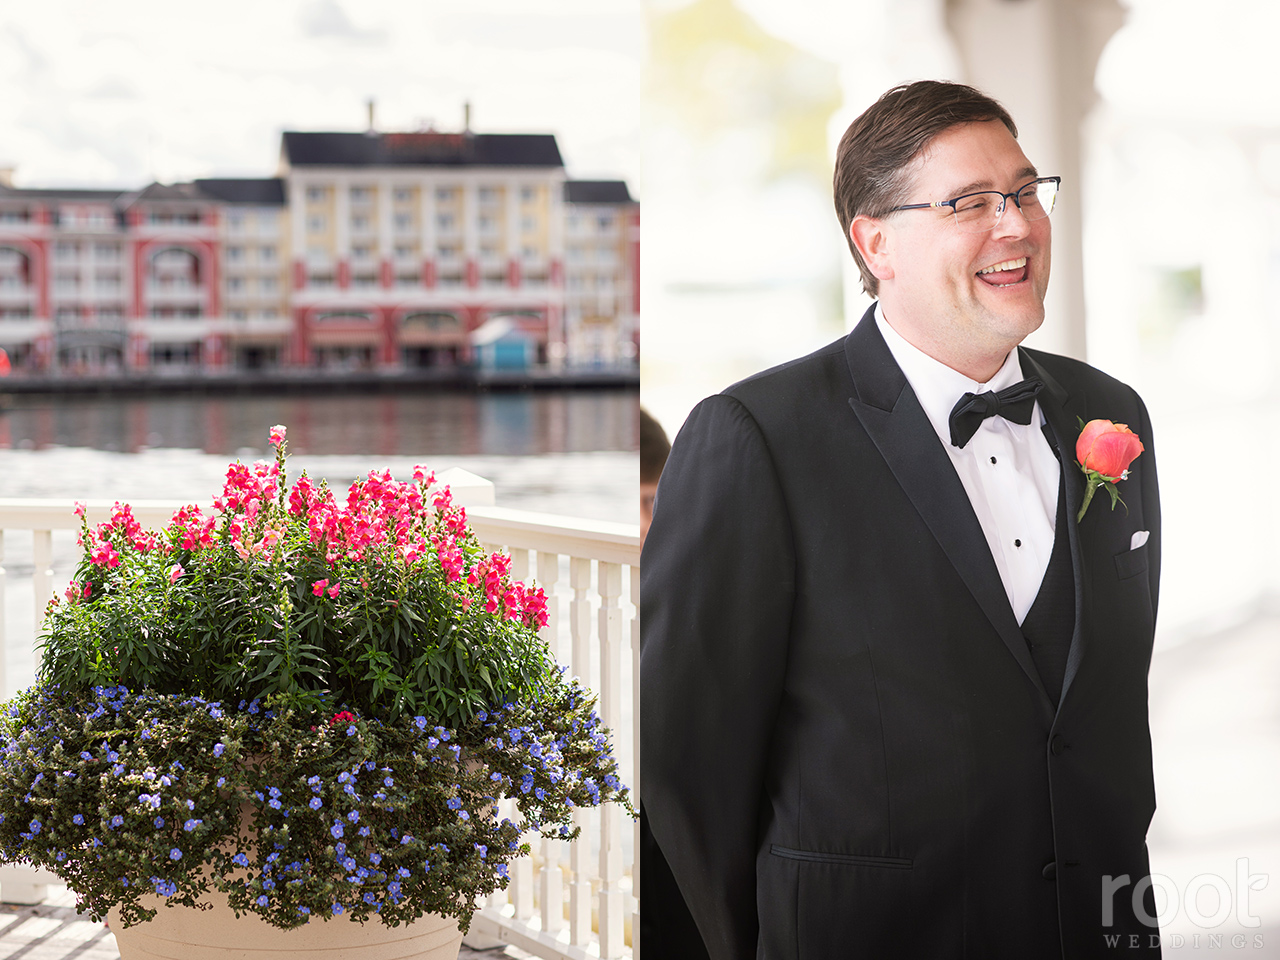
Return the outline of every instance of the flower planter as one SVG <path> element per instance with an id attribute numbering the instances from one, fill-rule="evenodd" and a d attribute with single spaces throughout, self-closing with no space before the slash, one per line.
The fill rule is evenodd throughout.
<path id="1" fill-rule="evenodd" d="M 390 928 L 376 919 L 359 925 L 342 917 L 311 921 L 307 926 L 282 931 L 251 914 L 237 918 L 224 898 L 214 892 L 205 900 L 212 908 L 207 910 L 167 905 L 158 898 L 148 898 L 147 905 L 157 908 L 155 919 L 124 928 L 117 910 L 110 911 L 110 928 L 116 937 L 122 960 L 310 960 L 317 957 L 331 957 L 343 960 L 456 960 L 462 936 L 455 920 L 429 914 L 412 923 Z"/>

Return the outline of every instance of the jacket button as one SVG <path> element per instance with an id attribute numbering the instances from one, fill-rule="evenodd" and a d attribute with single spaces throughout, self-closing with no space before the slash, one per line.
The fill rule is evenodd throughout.
<path id="1" fill-rule="evenodd" d="M 1048 881 L 1056 881 L 1056 861 L 1051 861 L 1044 866 L 1042 870 L 1042 877 Z"/>
<path id="2" fill-rule="evenodd" d="M 1061 754 L 1067 749 L 1068 745 L 1064 738 L 1060 735 L 1054 735 L 1051 740 L 1050 747 L 1052 754 L 1056 756 Z"/>

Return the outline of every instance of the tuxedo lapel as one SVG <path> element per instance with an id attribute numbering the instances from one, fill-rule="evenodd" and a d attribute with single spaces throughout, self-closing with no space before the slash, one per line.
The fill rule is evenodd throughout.
<path id="1" fill-rule="evenodd" d="M 876 327 L 872 307 L 845 341 L 846 358 L 857 395 L 848 402 L 901 486 L 1016 661 L 1047 704 L 1051 703 L 1014 615 L 983 532 L 963 486 L 924 411 Z"/>
<path id="2" fill-rule="evenodd" d="M 1079 395 L 1072 395 L 1023 348 L 1018 348 L 1024 377 L 1039 377 L 1045 385 L 1038 399 L 1045 421 L 1046 436 L 1059 454 L 1062 483 L 1066 489 L 1067 520 L 1075 587 L 1075 624 L 1066 664 L 1060 704 L 1064 699 L 1077 672 L 1084 652 L 1083 625 L 1085 621 L 1086 601 L 1084 560 L 1086 552 L 1081 525 L 1075 520 L 1083 501 L 1085 478 L 1075 461 L 1075 443 L 1080 431 L 1078 420 L 1087 419 L 1084 398 Z"/>

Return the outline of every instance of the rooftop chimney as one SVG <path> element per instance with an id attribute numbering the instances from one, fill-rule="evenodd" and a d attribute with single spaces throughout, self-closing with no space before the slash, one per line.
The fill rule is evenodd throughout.
<path id="1" fill-rule="evenodd" d="M 469 101 L 465 101 L 464 104 L 464 133 L 471 133 L 471 105 Z"/>
<path id="2" fill-rule="evenodd" d="M 371 98 L 367 100 L 368 127 L 366 132 L 371 134 L 376 132 L 375 123 L 375 100 Z"/>
<path id="3" fill-rule="evenodd" d="M 13 177 L 16 167 L 9 165 L 0 165 L 0 186 L 9 188 L 13 188 Z"/>

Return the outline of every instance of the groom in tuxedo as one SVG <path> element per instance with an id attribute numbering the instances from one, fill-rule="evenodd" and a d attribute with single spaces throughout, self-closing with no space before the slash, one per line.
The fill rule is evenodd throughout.
<path id="1" fill-rule="evenodd" d="M 1014 122 L 1001 105 L 964 84 L 920 82 L 890 90 L 851 125 L 838 148 L 834 187 L 837 213 L 873 305 L 850 335 L 812 354 L 754 376 L 697 405 L 676 439 L 661 481 L 642 563 L 642 791 L 649 821 L 712 960 L 831 957 L 909 960 L 1039 960 L 1160 954 L 1145 837 L 1155 807 L 1146 683 L 1159 593 L 1160 517 L 1151 425 L 1134 390 L 1079 361 L 1018 346 L 1043 321 L 1057 178 L 1041 174 L 1021 151 Z M 1117 486 L 1123 508 L 1098 496 L 1079 520 L 1087 479 L 1075 459 L 1081 424 L 1096 418 L 1129 425 L 1146 447 Z"/>

